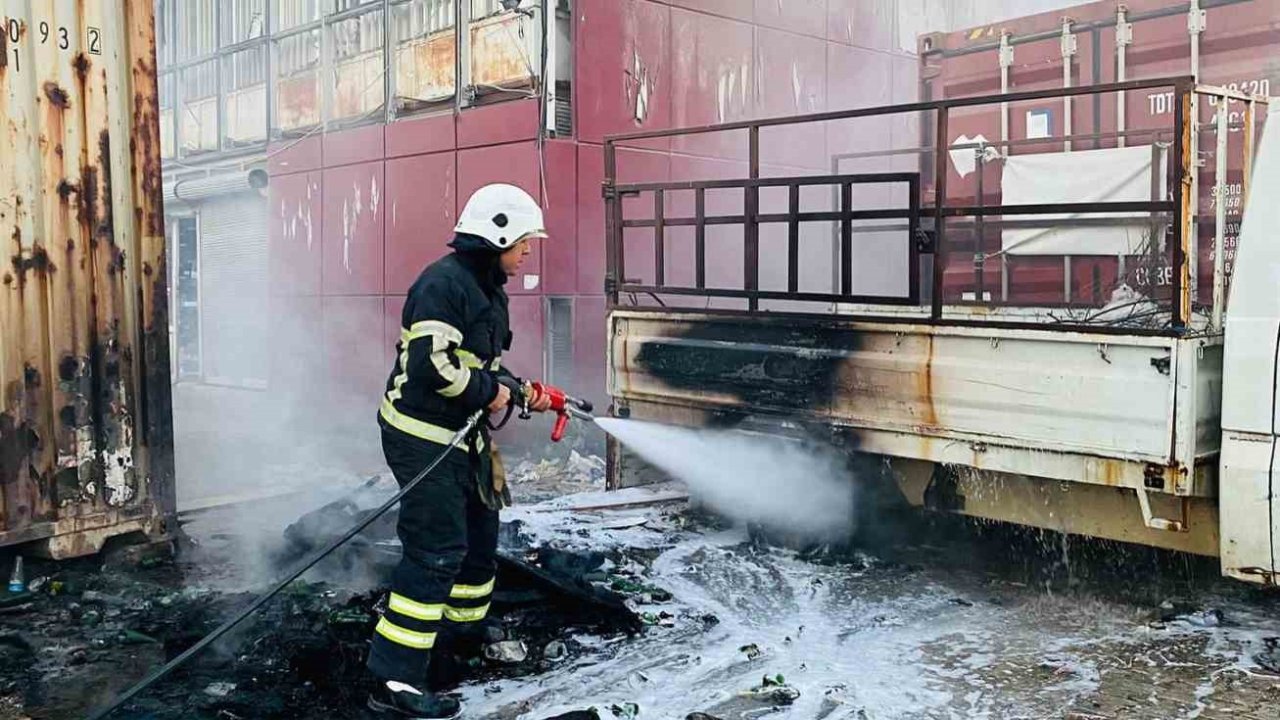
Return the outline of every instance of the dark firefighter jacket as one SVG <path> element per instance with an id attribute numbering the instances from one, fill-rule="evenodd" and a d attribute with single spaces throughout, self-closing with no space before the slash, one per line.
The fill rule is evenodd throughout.
<path id="1" fill-rule="evenodd" d="M 497 396 L 496 374 L 507 372 L 501 367 L 501 353 L 511 346 L 508 299 L 502 287 L 506 279 L 498 264 L 498 253 L 489 249 L 480 238 L 459 234 L 450 244 L 457 251 L 428 266 L 409 290 L 402 316 L 396 362 L 388 380 L 379 415 L 381 424 L 409 435 L 442 445 L 447 444 L 472 413 L 487 406 Z"/>

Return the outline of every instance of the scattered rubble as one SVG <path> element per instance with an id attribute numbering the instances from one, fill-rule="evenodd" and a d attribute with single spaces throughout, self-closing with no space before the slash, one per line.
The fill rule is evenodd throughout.
<path id="1" fill-rule="evenodd" d="M 217 698 L 224 698 L 231 694 L 236 688 L 235 683 L 221 682 L 215 682 L 207 686 L 203 692 L 207 695 Z"/>
<path id="2" fill-rule="evenodd" d="M 638 704 L 633 702 L 617 704 L 612 705 L 610 710 L 614 717 L 624 720 L 634 720 L 640 715 L 640 708 Z"/>
<path id="3" fill-rule="evenodd" d="M 558 661 L 564 659 L 568 654 L 568 649 L 566 644 L 562 641 L 558 640 L 554 640 L 546 645 L 543 650 L 543 658 L 549 661 Z"/>
<path id="4" fill-rule="evenodd" d="M 1253 655 L 1252 659 L 1260 668 L 1280 676 L 1280 637 L 1264 637 L 1262 640 L 1264 646 L 1264 650 Z"/>
<path id="5" fill-rule="evenodd" d="M 484 657 L 494 663 L 511 665 L 525 662 L 528 656 L 528 649 L 523 641 L 513 640 L 492 643 L 484 647 Z"/>
<path id="6" fill-rule="evenodd" d="M 525 459 L 512 463 L 509 467 L 507 475 L 512 491 L 518 502 L 532 503 L 572 494 L 604 489 L 606 466 L 604 459 L 597 455 L 583 454 L 574 449 L 562 458 Z"/>

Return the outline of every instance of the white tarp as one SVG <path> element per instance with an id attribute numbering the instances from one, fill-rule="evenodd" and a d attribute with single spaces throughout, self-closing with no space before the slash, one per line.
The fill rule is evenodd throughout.
<path id="1" fill-rule="evenodd" d="M 1019 155 L 1004 159 L 1002 187 L 1004 205 L 1101 202 L 1151 201 L 1153 146 L 1144 145 L 1125 148 Z M 1002 249 L 1004 253 L 1022 255 L 1115 255 L 1138 254 L 1150 232 L 1150 214 L 1142 213 L 1058 214 L 1034 216 L 1006 216 L 1005 220 L 1068 220 L 1076 218 L 1106 218 L 1115 222 L 1099 226 L 1074 227 L 1067 224 L 1044 228 L 1005 229 L 1002 234 Z M 1161 148 L 1158 168 L 1160 196 L 1164 194 L 1167 153 Z"/>

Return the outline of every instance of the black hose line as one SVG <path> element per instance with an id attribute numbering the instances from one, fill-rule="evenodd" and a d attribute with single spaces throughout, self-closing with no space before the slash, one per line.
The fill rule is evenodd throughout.
<path id="1" fill-rule="evenodd" d="M 108 706 L 89 716 L 89 720 L 104 720 L 130 700 L 214 642 L 260 608 L 295 580 L 338 548 L 356 536 L 374 521 L 393 507 L 444 460 L 446 456 L 474 431 L 484 414 L 482 409 L 472 415 L 465 426 L 455 434 L 449 445 L 445 447 L 438 457 L 373 513 L 354 526 L 338 539 L 317 553 L 283 579 L 269 591 L 179 655 L 119 696 Z"/>

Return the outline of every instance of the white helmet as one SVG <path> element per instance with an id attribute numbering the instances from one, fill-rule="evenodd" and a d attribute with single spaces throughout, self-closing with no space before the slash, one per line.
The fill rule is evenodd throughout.
<path id="1" fill-rule="evenodd" d="M 464 207 L 454 232 L 479 236 L 496 249 L 505 251 L 521 240 L 547 237 L 542 210 L 536 201 L 522 189 L 509 184 L 496 183 L 483 186 L 471 196 Z"/>

